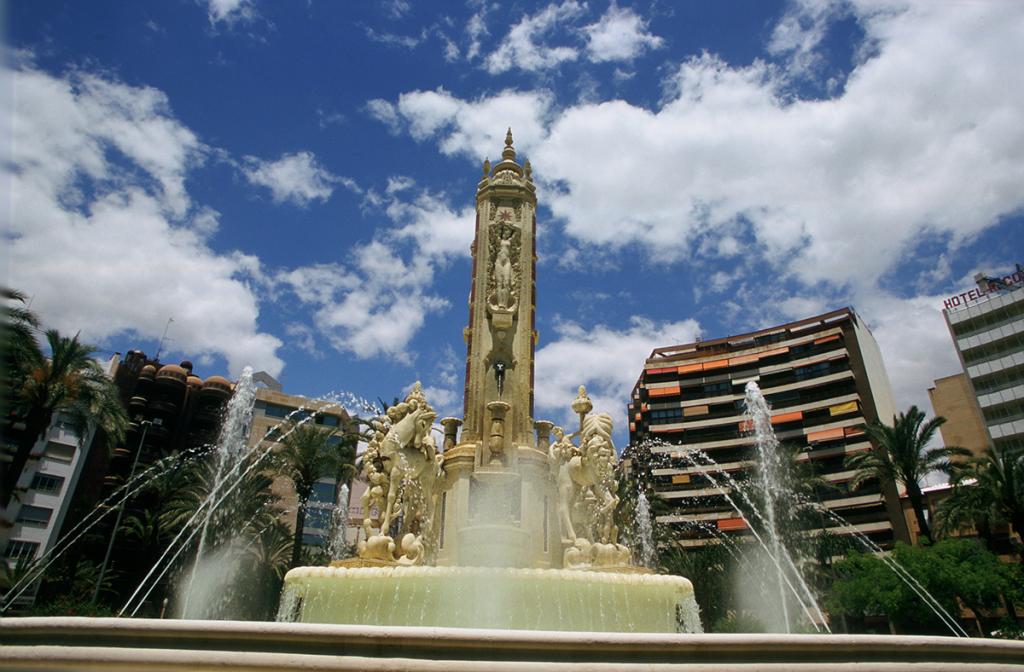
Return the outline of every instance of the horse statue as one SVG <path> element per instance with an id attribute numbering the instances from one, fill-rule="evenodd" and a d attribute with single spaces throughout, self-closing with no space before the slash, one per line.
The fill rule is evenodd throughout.
<path id="1" fill-rule="evenodd" d="M 617 536 L 613 515 L 619 500 L 615 492 L 615 481 L 614 470 L 615 454 L 612 438 L 613 420 L 609 414 L 601 413 L 584 418 L 579 449 L 570 443 L 568 437 L 562 437 L 552 447 L 551 452 L 559 462 L 556 480 L 558 495 L 558 512 L 564 536 L 571 542 L 576 542 L 578 534 L 572 520 L 572 511 L 574 504 L 592 499 L 595 503 L 587 521 L 588 534 L 594 542 L 615 543 Z"/>
<path id="2" fill-rule="evenodd" d="M 436 458 L 436 448 L 429 436 L 436 413 L 425 404 L 410 411 L 389 428 L 378 449 L 380 458 L 389 482 L 386 504 L 381 521 L 381 533 L 386 534 L 393 522 L 398 494 L 402 484 L 411 482 L 420 485 L 423 500 L 431 503 L 438 480 L 438 462 Z"/>

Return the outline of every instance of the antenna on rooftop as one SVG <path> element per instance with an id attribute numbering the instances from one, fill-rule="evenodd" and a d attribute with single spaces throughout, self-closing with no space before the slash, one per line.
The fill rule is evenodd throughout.
<path id="1" fill-rule="evenodd" d="M 160 355 L 163 349 L 164 345 L 167 340 L 174 340 L 167 338 L 167 333 L 170 325 L 173 321 L 172 316 L 167 322 L 162 336 L 160 340 L 156 354 L 154 358 L 156 361 L 160 361 Z"/>

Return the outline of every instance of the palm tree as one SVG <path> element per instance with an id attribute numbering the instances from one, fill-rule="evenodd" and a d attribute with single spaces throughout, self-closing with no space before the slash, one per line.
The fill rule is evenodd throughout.
<path id="1" fill-rule="evenodd" d="M 866 427 L 866 432 L 874 445 L 872 450 L 847 457 L 845 466 L 856 471 L 850 482 L 850 489 L 856 489 L 868 480 L 877 478 L 883 482 L 896 481 L 903 484 L 917 520 L 921 536 L 931 541 L 931 532 L 924 511 L 924 502 L 920 484 L 924 477 L 931 471 L 949 471 L 952 467 L 950 459 L 957 457 L 970 457 L 970 451 L 959 447 L 926 448 L 940 426 L 945 423 L 945 418 L 939 416 L 925 422 L 925 414 L 914 405 L 906 412 L 894 417 L 893 426 L 885 425 L 876 420 Z"/>
<path id="2" fill-rule="evenodd" d="M 37 317 L 25 306 L 27 296 L 23 293 L 9 288 L 0 288 L 0 295 L 5 301 L 0 310 L 0 349 L 4 358 L 3 363 L 5 374 L 10 378 L 9 383 L 22 373 L 41 363 L 43 359 L 36 337 L 39 324 Z M 21 386 L 11 385 L 11 389 Z"/>
<path id="3" fill-rule="evenodd" d="M 56 413 L 67 417 L 73 430 L 80 436 L 84 436 L 91 423 L 103 431 L 111 442 L 122 441 L 129 421 L 113 381 L 105 375 L 98 363 L 92 357 L 96 348 L 79 342 L 78 335 L 71 338 L 63 336 L 56 330 L 46 330 L 45 335 L 51 354 L 49 359 L 43 359 L 27 371 L 19 389 L 13 392 L 13 410 L 17 410 L 25 428 L 14 441 L 15 454 L 0 484 L 0 507 L 8 504 L 33 447 L 50 425 Z"/>
<path id="4" fill-rule="evenodd" d="M 14 393 L 22 387 L 26 374 L 44 360 L 35 336 L 39 326 L 38 318 L 25 307 L 26 296 L 19 291 L 0 287 L 0 295 L 5 300 L 0 306 L 0 417 L 5 443 L 13 443 L 14 423 L 21 423 L 15 411 Z"/>
<path id="5" fill-rule="evenodd" d="M 292 482 L 297 497 L 296 516 L 292 553 L 291 567 L 298 566 L 301 558 L 303 542 L 303 533 L 309 498 L 317 481 L 325 477 L 335 477 L 343 473 L 344 464 L 354 464 L 355 450 L 343 441 L 336 441 L 337 431 L 334 427 L 317 425 L 313 422 L 307 421 L 281 429 L 281 446 L 275 454 L 280 474 Z"/>
<path id="6" fill-rule="evenodd" d="M 990 447 L 985 454 L 962 464 L 954 465 L 951 471 L 953 488 L 951 495 L 939 505 L 936 518 L 941 530 L 950 531 L 973 526 L 992 551 L 992 529 L 999 524 L 1009 523 L 1024 542 L 1024 450 Z M 1024 562 L 1024 543 L 1018 550 Z"/>

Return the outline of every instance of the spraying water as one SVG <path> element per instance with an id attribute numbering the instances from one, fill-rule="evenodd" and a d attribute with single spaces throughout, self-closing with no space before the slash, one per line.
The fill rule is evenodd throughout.
<path id="1" fill-rule="evenodd" d="M 653 529 L 650 505 L 645 493 L 641 488 L 638 495 L 636 509 L 636 534 L 637 538 L 640 564 L 645 567 L 653 568 L 655 563 L 655 543 L 653 537 Z"/>
<path id="2" fill-rule="evenodd" d="M 778 496 L 784 492 L 782 466 L 779 453 L 779 445 L 771 424 L 770 408 L 756 383 L 750 380 L 745 386 L 745 409 L 746 425 L 753 430 L 756 440 L 756 445 L 760 468 L 756 470 L 761 484 L 763 512 L 767 523 L 767 532 L 773 557 L 777 568 L 777 581 L 780 600 L 779 604 L 787 634 L 791 631 L 784 583 L 783 566 L 779 561 L 785 551 L 781 543 L 777 515 Z"/>
<path id="3" fill-rule="evenodd" d="M 331 560 L 338 560 L 347 556 L 349 549 L 347 538 L 347 532 L 349 517 L 349 498 L 350 492 L 348 484 L 342 484 L 338 491 L 338 499 L 332 515 L 332 525 L 333 533 L 329 545 L 329 552 Z"/>
<path id="4" fill-rule="evenodd" d="M 256 386 L 253 380 L 253 371 L 251 367 L 245 367 L 226 408 L 224 419 L 214 453 L 216 464 L 216 475 L 208 499 L 214 501 L 237 470 L 248 450 L 247 442 L 256 398 Z M 210 525 L 215 508 L 208 505 L 200 530 L 198 547 L 192 571 L 187 585 L 182 613 L 186 617 L 193 616 L 189 610 L 197 578 L 200 568 L 205 566 L 207 546 L 211 541 L 222 541 L 209 539 Z"/>

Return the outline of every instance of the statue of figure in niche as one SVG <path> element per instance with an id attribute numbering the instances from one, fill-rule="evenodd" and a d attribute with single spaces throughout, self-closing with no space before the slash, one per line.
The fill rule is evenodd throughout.
<path id="1" fill-rule="evenodd" d="M 510 304 L 512 287 L 512 264 L 510 251 L 511 247 L 511 241 L 504 237 L 500 242 L 498 253 L 494 263 L 493 271 L 496 303 L 499 308 L 509 308 Z"/>
<path id="2" fill-rule="evenodd" d="M 491 227 L 488 244 L 490 259 L 490 272 L 487 277 L 487 306 L 491 315 L 496 316 L 504 315 L 508 317 L 499 320 L 501 329 L 509 329 L 518 305 L 518 295 L 520 280 L 519 258 L 521 251 L 521 230 L 504 221 L 511 218 L 511 211 L 502 211 L 508 218 L 503 217 L 496 225 Z"/>

